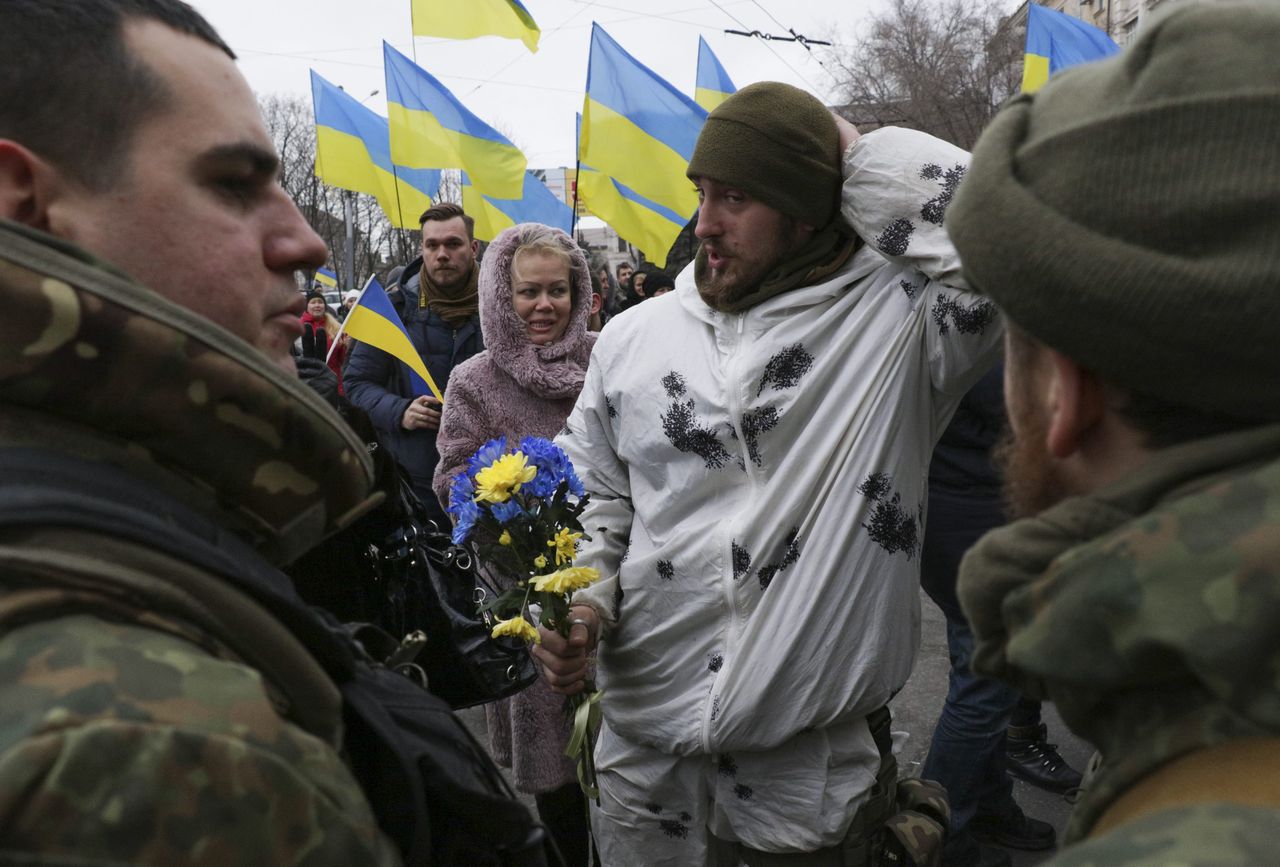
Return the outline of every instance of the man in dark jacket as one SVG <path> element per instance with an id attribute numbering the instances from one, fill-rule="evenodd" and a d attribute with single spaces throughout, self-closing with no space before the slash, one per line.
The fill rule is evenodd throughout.
<path id="1" fill-rule="evenodd" d="M 442 394 L 454 366 L 484 349 L 479 320 L 476 259 L 479 243 L 474 239 L 473 220 L 457 204 L 441 203 L 425 211 L 419 220 L 422 228 L 422 257 L 405 267 L 398 282 L 400 315 L 412 342 Z M 441 404 L 433 395 L 417 395 L 411 384 L 409 368 L 381 350 L 361 342 L 352 354 L 345 376 L 345 387 L 350 401 L 368 413 L 389 448 L 411 479 L 413 489 L 442 528 L 450 525 L 430 486 L 438 459 L 436 443 Z"/>

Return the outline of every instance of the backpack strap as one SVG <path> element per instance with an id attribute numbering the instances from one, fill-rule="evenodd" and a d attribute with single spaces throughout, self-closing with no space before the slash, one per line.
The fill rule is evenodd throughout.
<path id="1" fill-rule="evenodd" d="M 1217 801 L 1253 807 L 1280 808 L 1280 737 L 1251 737 L 1233 740 L 1187 753 L 1171 761 L 1144 777 L 1114 800 L 1095 823 L 1088 836 L 1092 838 L 1101 836 L 1121 825 L 1159 811 Z"/>

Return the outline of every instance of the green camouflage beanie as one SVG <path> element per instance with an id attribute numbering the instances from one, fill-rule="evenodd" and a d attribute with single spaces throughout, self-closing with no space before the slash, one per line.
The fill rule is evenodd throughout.
<path id="1" fill-rule="evenodd" d="M 978 142 L 967 174 L 946 214 L 946 224 L 973 288 L 988 295 L 1023 329 L 1111 382 L 1176 404 L 1248 419 L 1280 418 L 1280 363 L 1276 350 L 1280 320 L 1280 2 L 1260 0 L 1182 5 L 1148 26 L 1132 46 L 1113 58 L 1056 75 L 1038 94 L 1019 97 L 997 116 Z"/>
<path id="2" fill-rule="evenodd" d="M 839 133 L 832 114 L 817 98 L 795 87 L 777 82 L 758 82 L 735 93 L 710 113 L 698 138 L 687 174 L 692 179 L 705 177 L 739 189 L 783 213 L 820 229 L 837 213 L 841 183 Z"/>

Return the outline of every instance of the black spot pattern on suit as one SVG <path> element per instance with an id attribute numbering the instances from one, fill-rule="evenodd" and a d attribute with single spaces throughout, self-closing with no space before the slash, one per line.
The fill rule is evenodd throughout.
<path id="1" fill-rule="evenodd" d="M 799 527 L 794 527 L 788 534 L 785 540 L 785 548 L 781 559 L 764 565 L 758 570 L 757 575 L 762 590 L 767 589 L 778 574 L 795 563 L 799 558 L 800 554 L 799 533 Z"/>
<path id="2" fill-rule="evenodd" d="M 729 754 L 722 754 L 718 760 L 718 764 L 717 771 L 719 775 L 731 778 L 736 777 L 738 771 L 738 767 L 735 759 Z"/>
<path id="3" fill-rule="evenodd" d="M 754 793 L 752 787 L 740 783 L 734 786 L 734 794 L 739 800 L 746 801 L 751 800 Z"/>
<path id="4" fill-rule="evenodd" d="M 942 180 L 942 191 L 935 197 L 926 201 L 921 207 L 921 217 L 929 223 L 942 226 L 946 209 L 949 205 L 957 188 L 965 174 L 965 167 L 958 164 L 944 171 L 936 164 L 926 164 L 922 169 L 920 174 L 923 179 Z"/>
<path id="5" fill-rule="evenodd" d="M 656 565 L 656 570 L 660 578 L 667 581 L 673 580 L 674 574 L 674 567 L 672 562 L 667 560 L 659 560 Z"/>
<path id="6" fill-rule="evenodd" d="M 731 544 L 733 575 L 734 582 L 748 574 L 751 568 L 752 559 L 750 553 L 734 540 Z"/>
<path id="7" fill-rule="evenodd" d="M 914 300 L 919 290 L 917 286 L 912 281 L 904 279 L 900 281 L 899 286 L 907 296 L 909 299 Z"/>
<path id="8" fill-rule="evenodd" d="M 624 597 L 624 591 L 619 580 L 614 593 L 613 615 L 616 622 L 621 619 L 621 608 Z"/>
<path id="9" fill-rule="evenodd" d="M 891 223 L 877 236 L 875 243 L 878 249 L 886 255 L 895 256 L 900 256 L 906 253 L 910 240 L 915 228 L 911 221 L 901 217 Z"/>
<path id="10" fill-rule="evenodd" d="M 664 834 L 669 838 L 683 840 L 688 838 L 688 826 L 684 823 L 674 820 L 660 820 L 659 825 Z"/>
<path id="11" fill-rule="evenodd" d="M 890 554 L 905 553 L 908 559 L 914 559 L 919 536 L 919 523 L 917 518 L 902 507 L 900 492 L 892 492 L 892 479 L 886 473 L 873 473 L 856 489 L 875 503 L 869 521 L 861 525 L 868 533 L 871 539 Z"/>
<path id="12" fill-rule="evenodd" d="M 796 343 L 785 348 L 770 358 L 765 367 L 761 382 L 757 392 L 757 397 L 770 385 L 779 389 L 793 388 L 813 366 L 814 358 L 801 343 Z"/>
<path id="13" fill-rule="evenodd" d="M 944 294 L 938 296 L 931 311 L 931 315 L 941 335 L 947 335 L 952 324 L 960 334 L 981 334 L 996 317 L 997 310 L 994 304 L 984 298 L 967 307 Z"/>
<path id="14" fill-rule="evenodd" d="M 618 412 L 613 402 L 608 395 L 605 395 L 605 404 L 608 418 L 612 420 L 618 418 Z"/>
<path id="15" fill-rule="evenodd" d="M 687 392 L 687 387 L 684 379 L 682 375 L 675 371 L 670 371 L 661 381 L 664 389 L 670 398 L 675 399 L 684 396 Z"/>
<path id="16" fill-rule="evenodd" d="M 559 435 L 572 435 L 573 431 L 567 420 L 559 432 Z"/>
<path id="17" fill-rule="evenodd" d="M 672 400 L 668 410 L 661 417 L 664 432 L 673 446 L 679 451 L 696 454 L 703 459 L 707 469 L 721 469 L 731 461 L 731 456 L 712 428 L 699 426 L 695 416 L 695 403 L 693 399 L 681 400 L 687 393 L 687 386 L 683 376 L 674 370 L 662 378 L 663 388 Z"/>
<path id="18" fill-rule="evenodd" d="M 715 674 L 720 671 L 723 665 L 724 659 L 722 654 L 714 653 L 709 656 L 708 663 L 708 670 Z"/>
<path id="19" fill-rule="evenodd" d="M 720 710 L 721 700 L 719 696 L 713 697 L 711 713 L 711 720 L 714 721 L 718 716 Z"/>
<path id="20" fill-rule="evenodd" d="M 660 814 L 663 809 L 661 805 L 656 802 L 649 802 L 645 804 L 645 808 L 651 813 L 655 815 Z"/>
<path id="21" fill-rule="evenodd" d="M 779 415 L 777 409 L 771 405 L 755 410 L 749 411 L 743 415 L 741 423 L 744 438 L 751 461 L 758 466 L 763 465 L 759 449 L 759 440 L 761 436 L 776 427 L 779 420 Z"/>

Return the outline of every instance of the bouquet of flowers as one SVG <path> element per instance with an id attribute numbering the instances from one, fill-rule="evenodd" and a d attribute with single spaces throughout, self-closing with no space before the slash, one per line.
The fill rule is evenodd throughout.
<path id="1" fill-rule="evenodd" d="M 514 636 L 535 644 L 541 641 L 534 620 L 568 639 L 570 627 L 569 607 L 572 594 L 599 579 L 598 570 L 574 565 L 579 542 L 585 536 L 579 518 L 589 499 L 566 454 L 550 440 L 526 436 L 515 450 L 509 450 L 505 437 L 486 442 L 468 461 L 466 470 L 457 474 L 451 486 L 447 511 L 455 521 L 453 544 L 468 546 L 480 565 L 509 579 L 510 587 L 479 606 L 482 614 L 495 620 L 492 636 Z M 591 736 L 599 721 L 599 693 L 588 683 L 586 691 L 569 698 L 575 725 L 565 754 L 578 760 L 578 777 L 585 793 L 596 798 Z"/>

